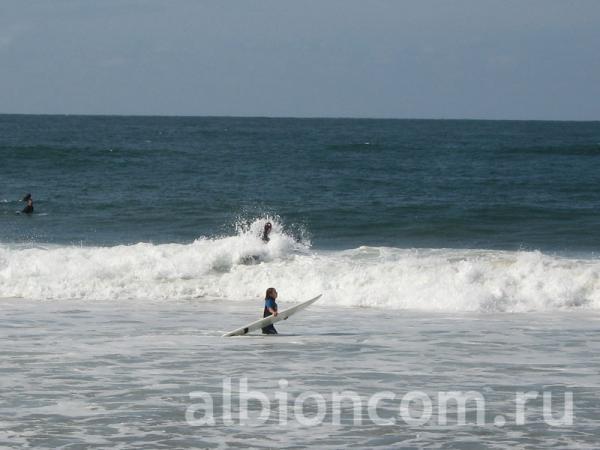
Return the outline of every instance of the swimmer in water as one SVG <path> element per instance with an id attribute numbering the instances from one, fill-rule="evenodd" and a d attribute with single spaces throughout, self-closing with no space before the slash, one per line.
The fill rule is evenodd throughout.
<path id="1" fill-rule="evenodd" d="M 32 197 L 30 193 L 29 193 L 21 200 L 28 203 L 27 204 L 21 212 L 24 214 L 32 214 L 34 210 Z"/>
<path id="2" fill-rule="evenodd" d="M 262 238 L 263 242 L 268 243 L 270 239 L 269 236 L 272 230 L 272 226 L 271 222 L 267 222 L 264 227 Z"/>

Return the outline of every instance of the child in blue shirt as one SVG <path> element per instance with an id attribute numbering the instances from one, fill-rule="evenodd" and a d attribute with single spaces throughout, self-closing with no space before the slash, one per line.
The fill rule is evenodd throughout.
<path id="1" fill-rule="evenodd" d="M 268 288 L 266 292 L 265 300 L 265 304 L 263 313 L 263 317 L 268 317 L 272 315 L 277 316 L 278 313 L 276 301 L 278 294 L 275 288 Z M 261 329 L 263 334 L 278 334 L 273 324 L 271 324 Z"/>

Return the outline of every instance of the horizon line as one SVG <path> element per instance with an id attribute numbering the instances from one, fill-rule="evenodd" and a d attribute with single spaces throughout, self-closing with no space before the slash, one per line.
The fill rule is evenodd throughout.
<path id="1" fill-rule="evenodd" d="M 115 117 L 164 118 L 196 118 L 265 119 L 276 120 L 280 119 L 289 120 L 372 120 L 425 121 L 429 120 L 434 121 L 476 121 L 531 122 L 600 122 L 600 119 L 554 119 L 492 118 L 484 118 L 462 117 L 458 118 L 438 117 L 370 117 L 366 116 L 362 117 L 350 116 L 281 116 L 259 115 L 216 115 L 212 114 L 204 115 L 180 114 L 135 114 L 115 113 L 111 114 L 105 113 L 14 113 L 0 112 L 0 116 L 60 116 L 67 117 L 71 116 L 80 117 Z"/>

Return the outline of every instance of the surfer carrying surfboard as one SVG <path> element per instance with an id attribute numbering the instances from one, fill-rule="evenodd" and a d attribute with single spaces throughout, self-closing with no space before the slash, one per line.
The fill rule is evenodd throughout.
<path id="1" fill-rule="evenodd" d="M 275 288 L 267 288 L 265 299 L 265 304 L 263 314 L 263 319 L 272 315 L 277 316 L 278 314 L 278 307 L 276 301 L 278 294 Z M 273 324 L 271 324 L 261 329 L 263 334 L 278 334 Z"/>
<path id="2" fill-rule="evenodd" d="M 273 325 L 273 323 L 286 319 L 292 315 L 306 308 L 318 300 L 322 295 L 320 294 L 311 299 L 286 309 L 279 311 L 275 302 L 277 295 L 277 291 L 273 288 L 268 288 L 265 300 L 264 317 L 246 325 L 224 334 L 223 337 L 236 336 L 242 336 L 257 330 L 262 329 L 264 334 L 278 334 Z"/>

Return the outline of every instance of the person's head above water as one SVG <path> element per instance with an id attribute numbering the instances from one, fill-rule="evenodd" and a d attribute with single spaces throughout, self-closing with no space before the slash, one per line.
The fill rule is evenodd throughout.
<path id="1" fill-rule="evenodd" d="M 265 298 L 269 298 L 276 299 L 278 295 L 278 294 L 275 288 L 271 287 L 267 289 L 266 292 Z"/>
<path id="2" fill-rule="evenodd" d="M 267 222 L 264 227 L 262 238 L 263 241 L 268 242 L 269 240 L 269 235 L 272 230 L 272 226 L 271 222 Z"/>
<path id="3" fill-rule="evenodd" d="M 22 200 L 22 201 L 27 203 L 27 204 L 23 209 L 20 213 L 31 214 L 33 213 L 33 201 L 30 193 L 28 193 Z"/>

